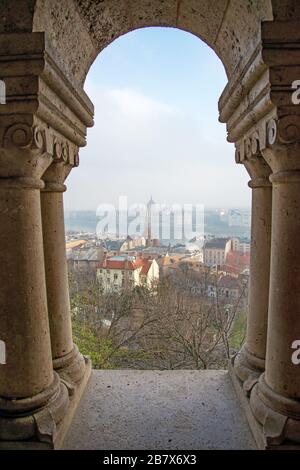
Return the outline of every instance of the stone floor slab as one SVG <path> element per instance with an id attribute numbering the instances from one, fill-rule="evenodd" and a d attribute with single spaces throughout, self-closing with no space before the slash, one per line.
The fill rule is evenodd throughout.
<path id="1" fill-rule="evenodd" d="M 193 371 L 187 370 L 181 371 L 99 370 L 94 372 L 63 445 L 64 449 L 132 450 L 139 449 L 158 450 L 195 449 L 255 449 L 255 443 L 234 391 L 227 371 Z"/>

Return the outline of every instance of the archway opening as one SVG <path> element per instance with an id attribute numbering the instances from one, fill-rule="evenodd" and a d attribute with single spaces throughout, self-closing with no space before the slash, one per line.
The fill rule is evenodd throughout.
<path id="1" fill-rule="evenodd" d="M 117 39 L 99 55 L 88 75 L 85 88 L 95 105 L 95 127 L 89 131 L 87 147 L 81 153 L 80 171 L 73 171 L 68 181 L 68 191 L 65 199 L 68 258 L 69 262 L 71 302 L 75 338 L 82 352 L 91 355 L 96 368 L 224 368 L 229 356 L 240 348 L 245 332 L 249 270 L 250 232 L 250 196 L 244 169 L 234 164 L 234 147 L 227 143 L 225 127 L 218 123 L 217 101 L 226 83 L 226 76 L 222 64 L 213 51 L 196 37 L 179 29 L 159 28 L 144 28 L 127 34 Z M 188 208 L 192 207 L 189 235 L 181 230 Z M 159 206 L 155 227 L 153 213 L 149 217 L 149 200 Z M 198 226 L 195 220 L 195 209 L 201 207 Z M 126 211 L 126 227 L 120 227 Z M 166 208 L 167 219 L 163 219 L 162 208 Z"/>

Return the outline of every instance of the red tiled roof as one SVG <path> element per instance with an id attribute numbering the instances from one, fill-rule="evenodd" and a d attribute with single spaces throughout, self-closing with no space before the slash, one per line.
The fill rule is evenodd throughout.
<path id="1" fill-rule="evenodd" d="M 238 280 L 234 277 L 229 275 L 225 275 L 224 277 L 223 275 L 219 281 L 219 287 L 227 288 L 232 289 L 237 289 L 239 288 L 239 284 Z"/>
<path id="2" fill-rule="evenodd" d="M 145 275 L 147 275 L 152 263 L 152 260 L 145 259 L 139 258 L 134 261 L 130 261 L 126 260 L 123 260 L 125 261 L 109 259 L 109 258 L 100 263 L 99 262 L 98 268 L 103 269 L 132 270 L 132 271 L 139 268 L 142 268 L 140 274 Z"/>
<path id="3" fill-rule="evenodd" d="M 150 259 L 150 261 L 146 259 L 145 260 L 144 258 L 143 263 L 142 269 L 140 274 L 144 275 L 148 275 L 147 274 L 151 266 L 152 262 Z"/>
<path id="4" fill-rule="evenodd" d="M 142 259 L 138 259 L 134 261 L 130 261 L 126 260 L 123 261 L 110 259 L 106 259 L 106 260 L 99 264 L 99 268 L 108 269 L 132 270 L 134 270 L 142 266 L 143 265 L 143 261 Z"/>
<path id="5" fill-rule="evenodd" d="M 230 251 L 227 255 L 226 260 L 225 262 L 226 266 L 231 266 L 235 268 L 238 268 L 242 270 L 250 265 L 250 253 L 246 253 L 235 251 Z"/>
<path id="6" fill-rule="evenodd" d="M 222 271 L 226 273 L 230 273 L 236 275 L 236 276 L 240 274 L 241 269 L 237 267 L 226 264 L 225 264 L 221 266 L 220 267 L 219 271 Z"/>
<path id="7" fill-rule="evenodd" d="M 173 255 L 171 256 L 167 255 L 162 258 L 158 260 L 157 259 L 158 264 L 162 267 L 168 267 L 177 263 L 182 259 L 182 255 Z"/>

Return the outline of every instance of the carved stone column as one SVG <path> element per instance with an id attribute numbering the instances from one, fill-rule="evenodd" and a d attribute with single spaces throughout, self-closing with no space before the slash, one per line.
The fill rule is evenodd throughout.
<path id="1" fill-rule="evenodd" d="M 255 417 L 263 427 L 263 432 L 266 445 L 278 445 L 286 441 L 300 443 L 300 367 L 298 359 L 299 354 L 300 326 L 300 243 L 300 116 L 291 115 L 269 122 L 270 144 L 263 152 L 264 157 L 272 169 L 273 173 L 271 178 L 273 189 L 272 238 L 270 280 L 270 292 L 266 362 L 266 370 L 252 390 L 250 401 L 250 405 Z"/>
<path id="2" fill-rule="evenodd" d="M 294 15 L 292 20 L 280 21 L 277 15 L 273 21 L 266 21 L 261 23 L 261 43 L 249 60 L 240 76 L 236 75 L 226 87 L 219 101 L 220 115 L 221 122 L 226 122 L 228 133 L 228 140 L 235 143 L 239 162 L 243 163 L 253 156 L 261 154 L 271 169 L 272 195 L 271 251 L 267 337 L 265 371 L 251 390 L 252 383 L 245 383 L 246 391 L 250 392 L 250 399 L 242 392 L 241 383 L 232 367 L 229 368 L 240 401 L 246 412 L 247 417 L 258 446 L 263 449 L 281 446 L 300 448 L 300 363 L 300 313 L 299 278 L 300 254 L 299 242 L 300 236 L 300 177 L 300 107 L 298 101 L 298 91 L 294 88 L 299 79 L 299 57 L 300 49 L 298 17 Z M 237 359 L 236 371 L 242 379 L 247 381 L 247 370 L 239 368 L 239 362 L 243 358 Z M 248 350 L 251 341 L 253 347 L 255 343 L 255 334 L 250 342 L 244 347 Z M 258 283 L 257 296 L 260 295 Z M 265 284 L 264 277 L 261 285 Z"/>
<path id="3" fill-rule="evenodd" d="M 60 283 L 65 283 L 64 247 L 62 217 L 61 194 L 45 192 L 43 196 L 43 213 L 48 207 L 48 213 L 44 221 L 45 258 L 44 254 L 41 209 L 41 191 L 47 183 L 47 190 L 54 189 L 50 182 L 61 183 L 61 180 L 49 179 L 55 173 L 47 168 L 59 168 L 61 162 L 73 166 L 79 148 L 85 145 L 86 128 L 93 124 L 93 106 L 80 85 L 76 81 L 73 74 L 64 69 L 64 63 L 43 32 L 25 33 L 0 33 L 1 78 L 6 84 L 6 103 L 0 105 L 0 265 L 0 344 L 6 351 L 5 361 L 1 357 L 0 372 L 0 448 L 22 448 L 59 447 L 63 439 L 87 382 L 91 368 L 90 363 L 85 364 L 85 373 L 83 379 L 79 381 L 83 360 L 72 343 L 69 319 L 65 317 L 65 309 L 56 310 L 58 305 L 67 307 L 67 285 L 64 292 Z M 62 373 L 63 381 L 53 369 L 50 330 L 52 334 L 52 344 L 57 370 L 69 363 L 74 365 L 72 379 L 67 380 Z M 62 263 L 51 264 L 50 256 L 57 260 L 56 250 L 49 254 L 52 245 L 62 254 Z M 50 328 L 47 305 L 47 291 L 50 310 Z M 46 282 L 44 259 L 46 259 L 47 289 Z M 59 318 L 66 319 L 59 324 Z"/>
<path id="4" fill-rule="evenodd" d="M 51 161 L 45 130 L 36 125 L 30 125 L 26 123 L 12 125 L 2 130 L 0 152 L 0 266 L 0 339 L 5 343 L 6 355 L 5 363 L 0 365 L 0 440 L 11 441 L 34 439 L 44 442 L 52 442 L 56 427 L 65 414 L 69 402 L 67 389 L 53 370 L 47 309 L 40 202 L 40 190 L 44 185 L 40 178 Z"/>
<path id="5" fill-rule="evenodd" d="M 68 145 L 55 142 L 55 160 L 43 176 L 45 186 L 41 192 L 41 201 L 46 281 L 49 319 L 50 327 L 53 363 L 53 367 L 67 384 L 70 393 L 82 378 L 85 372 L 85 359 L 79 352 L 77 346 L 73 344 L 70 311 L 68 277 L 65 244 L 65 236 L 63 202 L 63 193 L 66 189 L 64 182 L 73 165 L 78 165 L 78 158 L 77 153 L 71 155 L 71 151 Z"/>
<path id="6" fill-rule="evenodd" d="M 260 375 L 264 370 L 265 364 L 269 293 L 270 259 L 271 239 L 272 188 L 272 186 L 269 180 L 271 169 L 260 155 L 244 159 L 244 164 L 251 178 L 249 185 L 252 190 L 251 240 L 249 307 L 247 322 L 247 335 L 245 344 L 237 355 L 234 360 L 234 370 L 239 379 L 243 382 L 244 391 L 248 394 Z"/>

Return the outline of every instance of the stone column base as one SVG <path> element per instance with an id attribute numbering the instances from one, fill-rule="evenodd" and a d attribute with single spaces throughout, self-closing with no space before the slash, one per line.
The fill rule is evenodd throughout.
<path id="1" fill-rule="evenodd" d="M 241 381 L 244 392 L 247 396 L 250 396 L 251 390 L 255 384 L 258 380 L 260 376 L 264 371 L 265 367 L 265 360 L 257 357 L 250 353 L 244 345 L 240 351 L 236 355 L 232 360 L 232 362 L 235 373 L 240 381 Z"/>
<path id="2" fill-rule="evenodd" d="M 234 369 L 233 359 L 229 361 L 229 373 L 239 401 L 247 418 L 249 426 L 256 442 L 258 449 L 263 450 L 300 450 L 300 443 L 298 444 L 289 440 L 287 435 L 297 435 L 296 427 L 300 426 L 300 421 L 292 420 L 288 419 L 288 417 L 276 412 L 267 407 L 261 400 L 257 400 L 257 381 L 253 385 L 251 393 L 251 403 L 243 388 L 243 383 L 238 377 Z M 256 419 L 255 415 L 261 417 L 260 422 Z"/>
<path id="3" fill-rule="evenodd" d="M 73 390 L 73 393 L 69 396 L 68 405 L 55 408 L 57 415 L 56 424 L 53 418 L 51 403 L 43 409 L 35 414 L 14 419 L 5 418 L 0 416 L 0 450 L 34 450 L 41 449 L 50 450 L 59 449 L 62 445 L 63 441 L 71 423 L 75 412 L 78 406 L 91 374 L 91 363 L 90 359 L 85 357 L 85 371 L 81 380 Z M 32 438 L 28 439 L 24 438 L 24 428 L 35 426 L 38 430 Z M 14 420 L 15 427 L 14 432 L 11 436 L 16 436 L 14 440 L 7 440 L 6 436 L 10 439 L 9 433 Z M 64 391 L 62 396 L 67 399 L 68 393 L 65 385 L 61 382 L 61 387 Z M 60 403 L 66 403 L 61 397 Z M 19 428 L 19 436 L 15 432 Z"/>
<path id="4" fill-rule="evenodd" d="M 81 382 L 85 374 L 86 366 L 85 359 L 78 349 L 78 347 L 74 344 L 72 351 L 68 354 L 62 357 L 53 360 L 53 368 L 59 375 L 63 383 L 67 386 L 68 390 L 70 396 L 74 394 L 76 388 Z"/>

